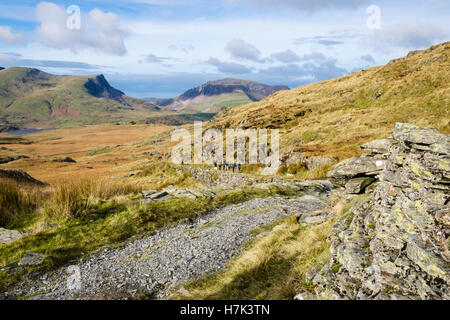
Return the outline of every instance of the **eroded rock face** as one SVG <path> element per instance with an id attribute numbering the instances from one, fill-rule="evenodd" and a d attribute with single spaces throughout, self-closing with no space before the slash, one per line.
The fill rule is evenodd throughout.
<path id="1" fill-rule="evenodd" d="M 378 159 L 373 157 L 362 157 L 358 158 L 354 157 L 343 161 L 333 166 L 331 171 L 329 172 L 328 177 L 332 183 L 336 186 L 340 187 L 344 187 L 348 181 L 353 178 L 366 177 L 374 177 L 378 175 L 384 168 L 387 160 Z"/>
<path id="2" fill-rule="evenodd" d="M 384 169 L 379 176 L 380 181 L 372 194 L 361 195 L 356 199 L 355 204 L 343 218 L 334 225 L 331 237 L 331 257 L 328 262 L 314 277 L 312 282 L 315 286 L 315 298 L 322 299 L 449 299 L 450 263 L 449 241 L 450 227 L 449 196 L 450 192 L 449 165 L 449 135 L 442 134 L 433 129 L 421 128 L 408 124 L 399 123 L 395 127 L 392 144 L 386 157 Z M 356 172 L 373 172 L 375 168 L 370 161 L 351 159 L 342 165 L 338 165 L 334 173 L 343 176 L 352 175 Z"/>

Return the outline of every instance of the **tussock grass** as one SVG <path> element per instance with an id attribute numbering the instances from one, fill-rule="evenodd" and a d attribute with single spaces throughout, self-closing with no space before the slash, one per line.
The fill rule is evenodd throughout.
<path id="1" fill-rule="evenodd" d="M 0 227 L 4 227 L 11 223 L 24 219 L 30 216 L 36 209 L 39 206 L 40 198 L 38 194 L 37 188 L 27 187 L 26 190 L 22 189 L 17 183 L 3 179 L 0 183 Z"/>
<path id="2" fill-rule="evenodd" d="M 60 184 L 54 187 L 50 197 L 46 200 L 44 207 L 44 212 L 51 217 L 70 218 L 77 218 L 86 214 L 91 205 L 90 192 L 90 185 L 88 184 L 70 182 L 65 184 Z"/>
<path id="3" fill-rule="evenodd" d="M 144 166 L 139 168 L 141 171 L 137 174 L 137 178 L 141 178 L 147 185 L 151 185 L 153 189 L 160 190 L 170 185 L 176 186 L 181 188 L 190 187 L 203 187 L 197 180 L 193 178 L 191 174 L 187 172 L 181 172 L 175 165 L 168 161 L 160 161 L 158 162 L 152 162 Z"/>
<path id="4" fill-rule="evenodd" d="M 100 200 L 104 200 L 126 195 L 139 193 L 144 188 L 140 185 L 129 182 L 114 181 L 110 180 L 93 181 L 89 180 L 81 180 L 65 183 L 62 182 L 55 185 L 43 205 L 43 211 L 48 217 L 56 219 L 65 219 L 78 218 L 86 215 L 90 213 L 94 207 Z"/>

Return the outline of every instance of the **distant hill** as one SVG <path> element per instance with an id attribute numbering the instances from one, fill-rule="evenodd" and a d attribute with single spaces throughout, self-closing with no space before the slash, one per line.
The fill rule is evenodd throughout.
<path id="1" fill-rule="evenodd" d="M 17 128 L 35 128 L 68 126 L 105 123 L 120 121 L 141 119 L 160 111 L 159 107 L 154 104 L 127 96 L 121 91 L 111 87 L 103 75 L 83 76 L 62 76 L 52 75 L 36 69 L 15 67 L 0 70 L 0 129 Z"/>
<path id="2" fill-rule="evenodd" d="M 410 52 L 406 57 L 393 60 L 386 65 L 363 70 L 335 79 L 314 83 L 291 90 L 278 92 L 261 101 L 225 110 L 214 117 L 208 126 L 219 128 L 279 128 L 282 153 L 299 152 L 309 155 L 325 155 L 336 156 L 344 159 L 361 153 L 357 146 L 374 139 L 387 137 L 396 122 L 407 122 L 422 126 L 434 127 L 445 133 L 450 133 L 450 42 L 445 42 L 421 51 Z"/>
<path id="3" fill-rule="evenodd" d="M 245 80 L 228 78 L 221 80 L 208 82 L 198 87 L 189 90 L 176 98 L 168 99 L 164 99 L 150 98 L 145 100 L 149 102 L 154 103 L 167 109 L 184 113 L 194 113 L 198 112 L 205 113 L 214 113 L 232 106 L 237 106 L 260 100 L 280 90 L 288 90 L 289 88 L 285 86 L 272 86 Z"/>

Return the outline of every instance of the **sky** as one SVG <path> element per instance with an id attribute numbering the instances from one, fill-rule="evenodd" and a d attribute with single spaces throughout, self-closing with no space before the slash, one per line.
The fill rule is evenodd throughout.
<path id="1" fill-rule="evenodd" d="M 174 97 L 207 81 L 230 77 L 246 79 L 272 85 L 286 85 L 293 88 L 313 82 L 330 79 L 372 66 L 387 64 L 392 59 L 404 56 L 411 50 L 425 49 L 431 45 L 450 40 L 450 0 L 373 1 L 359 0 L 128 0 L 117 1 L 95 0 L 42 1 L 20 0 L 10 1 L 0 0 L 0 67 L 22 66 L 37 68 L 54 74 L 77 75 L 104 74 L 112 85 L 133 97 Z"/>

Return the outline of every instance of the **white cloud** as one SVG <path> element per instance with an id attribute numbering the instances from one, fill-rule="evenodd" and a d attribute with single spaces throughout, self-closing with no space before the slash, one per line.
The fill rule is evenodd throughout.
<path id="1" fill-rule="evenodd" d="M 372 2 L 371 0 L 245 0 L 248 4 L 260 6 L 262 5 L 275 6 L 286 6 L 291 7 L 302 10 L 309 11 L 314 11 L 322 9 L 335 8 L 356 8 L 360 6 L 366 5 Z M 226 0 L 231 3 L 239 1 L 237 0 Z"/>
<path id="2" fill-rule="evenodd" d="M 12 31 L 11 27 L 7 26 L 0 26 L 0 42 L 2 42 L 6 44 L 15 45 L 23 45 L 25 44 L 25 40 L 22 34 L 16 33 Z"/>
<path id="3" fill-rule="evenodd" d="M 81 28 L 72 30 L 67 27 L 67 23 L 68 15 L 63 8 L 53 3 L 47 2 L 40 2 L 36 8 L 36 15 L 39 22 L 41 23 L 37 30 L 39 38 L 44 45 L 55 48 L 69 49 L 75 52 L 85 49 L 89 49 L 109 54 L 122 56 L 126 54 L 127 50 L 124 43 L 124 38 L 127 33 L 121 26 L 117 15 L 110 13 L 106 13 L 98 9 L 91 10 L 88 15 L 81 17 Z"/>
<path id="4" fill-rule="evenodd" d="M 290 49 L 284 51 L 272 54 L 271 59 L 279 62 L 288 64 L 289 63 L 311 61 L 317 63 L 327 60 L 327 58 L 324 54 L 315 51 L 309 54 L 306 54 L 301 56 L 296 53 Z"/>
<path id="5" fill-rule="evenodd" d="M 414 49 L 421 49 L 440 42 L 448 40 L 450 33 L 445 29 L 437 27 L 429 23 L 416 22 L 412 23 L 408 22 L 401 22 L 399 23 L 395 23 L 383 28 L 383 29 L 374 31 L 368 38 L 369 44 L 381 51 L 388 51 L 393 48 Z"/>
<path id="6" fill-rule="evenodd" d="M 241 64 L 230 62 L 223 62 L 216 58 L 211 58 L 206 62 L 209 64 L 215 66 L 218 70 L 220 72 L 227 74 L 243 74 L 250 73 L 252 69 L 250 69 L 245 66 Z"/>
<path id="7" fill-rule="evenodd" d="M 370 63 L 374 64 L 375 62 L 375 60 L 372 55 L 368 54 L 366 55 L 362 55 L 360 58 L 360 59 L 369 63 Z"/>
<path id="8" fill-rule="evenodd" d="M 301 61 L 301 60 L 300 56 L 293 51 L 289 49 L 284 51 L 272 54 L 271 57 L 273 59 L 280 62 L 287 63 L 297 62 Z"/>
<path id="9" fill-rule="evenodd" d="M 261 58 L 261 54 L 260 50 L 251 44 L 241 39 L 233 39 L 225 46 L 225 51 L 229 52 L 232 58 L 240 60 L 248 60 L 258 62 L 265 62 Z"/>
<path id="10" fill-rule="evenodd" d="M 5 64 L 10 64 L 14 62 L 15 60 L 15 59 L 6 54 L 0 53 L 0 63 Z"/>
<path id="11" fill-rule="evenodd" d="M 153 54 L 149 54 L 145 57 L 145 61 L 149 63 L 157 63 L 159 64 L 164 62 L 170 58 L 163 57 L 159 57 Z"/>

